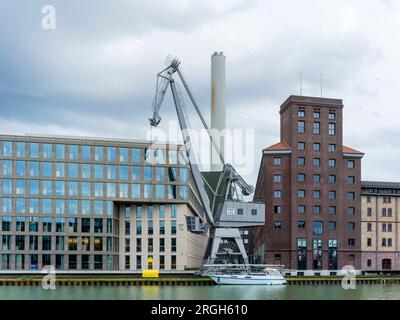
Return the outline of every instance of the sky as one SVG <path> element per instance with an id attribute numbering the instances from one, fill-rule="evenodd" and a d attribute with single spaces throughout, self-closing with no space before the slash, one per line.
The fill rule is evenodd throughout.
<path id="1" fill-rule="evenodd" d="M 303 95 L 320 96 L 320 74 L 323 74 L 323 97 L 344 99 L 344 144 L 365 152 L 362 167 L 363 180 L 400 181 L 400 172 L 397 161 L 400 157 L 400 107 L 397 103 L 400 79 L 400 2 L 396 0 L 338 0 L 332 1 L 310 0 L 232 0 L 170 1 L 98 0 L 77 1 L 0 0 L 0 134 L 44 134 L 88 136 L 133 139 L 145 139 L 149 129 L 148 118 L 151 114 L 151 105 L 155 89 L 156 74 L 164 68 L 165 58 L 169 55 L 179 57 L 184 74 L 205 115 L 209 120 L 210 98 L 210 56 L 215 51 L 223 51 L 227 58 L 226 77 L 227 124 L 230 129 L 254 129 L 255 145 L 247 155 L 253 164 L 253 170 L 244 175 L 253 185 L 256 180 L 262 149 L 279 141 L 279 106 L 290 94 L 299 94 L 299 75 L 301 71 L 303 82 Z M 163 118 L 160 128 L 168 128 L 169 121 L 177 121 L 173 104 L 169 93 L 160 113 Z M 52 5 L 56 11 L 55 29 L 47 30 L 42 27 L 43 5 Z"/>

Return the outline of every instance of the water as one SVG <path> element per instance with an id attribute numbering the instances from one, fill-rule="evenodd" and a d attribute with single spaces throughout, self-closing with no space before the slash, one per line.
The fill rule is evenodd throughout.
<path id="1" fill-rule="evenodd" d="M 142 300 L 167 299 L 178 300 L 185 299 L 194 300 L 198 299 L 211 300 L 217 299 L 228 300 L 283 300 L 302 299 L 311 300 L 315 299 L 334 300 L 361 299 L 400 299 L 400 284 L 383 285 L 379 284 L 371 285 L 357 285 L 356 290 L 345 290 L 339 285 L 304 285 L 282 286 L 212 286 L 208 287 L 198 286 L 141 286 L 137 287 L 133 286 L 59 286 L 54 290 L 45 290 L 40 286 L 0 286 L 0 300 L 7 300 L 11 299 L 22 300 L 48 300 L 67 299 L 106 300 L 110 299 L 121 300 Z"/>

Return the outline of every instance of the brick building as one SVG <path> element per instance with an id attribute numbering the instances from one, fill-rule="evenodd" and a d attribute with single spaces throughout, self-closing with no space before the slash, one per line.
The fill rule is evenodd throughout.
<path id="1" fill-rule="evenodd" d="M 280 142 L 264 149 L 257 181 L 255 197 L 264 199 L 266 206 L 265 226 L 257 229 L 254 235 L 255 261 L 261 263 L 283 264 L 287 268 L 301 270 L 337 270 L 346 265 L 353 265 L 359 270 L 361 266 L 360 185 L 362 152 L 343 146 L 342 118 L 343 100 L 300 96 L 290 96 L 280 107 L 281 124 L 280 129 Z"/>

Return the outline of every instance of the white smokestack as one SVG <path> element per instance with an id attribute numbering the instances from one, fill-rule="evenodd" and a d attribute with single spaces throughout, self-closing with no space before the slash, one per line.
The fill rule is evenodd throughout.
<path id="1" fill-rule="evenodd" d="M 215 52 L 211 58 L 211 128 L 214 132 L 213 136 L 216 143 L 221 151 L 222 155 L 224 155 L 224 147 L 225 139 L 222 134 L 226 127 L 226 118 L 225 95 L 225 72 L 226 58 L 223 54 L 223 52 Z M 222 170 L 222 165 L 217 152 L 213 146 L 211 146 L 211 171 L 218 171 Z"/>

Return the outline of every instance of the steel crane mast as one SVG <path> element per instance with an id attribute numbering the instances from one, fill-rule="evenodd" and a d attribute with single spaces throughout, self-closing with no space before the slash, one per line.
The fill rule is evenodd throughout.
<path id="1" fill-rule="evenodd" d="M 254 188 L 245 181 L 236 171 L 232 165 L 225 163 L 223 155 L 218 147 L 191 91 L 180 69 L 180 61 L 175 58 L 171 60 L 168 66 L 157 74 L 156 92 L 152 105 L 153 116 L 149 119 L 151 126 L 157 127 L 161 120 L 159 112 L 169 86 L 172 92 L 174 102 L 193 178 L 205 215 L 202 219 L 204 232 L 211 228 L 211 240 L 208 245 L 205 259 L 207 263 L 228 263 L 227 257 L 234 258 L 242 257 L 243 263 L 249 263 L 239 231 L 239 227 L 264 225 L 264 205 L 260 203 L 246 202 L 237 199 L 234 195 L 239 195 L 238 187 L 242 194 L 248 196 L 254 192 Z M 183 101 L 183 96 L 174 78 L 174 73 L 177 73 L 203 125 L 207 132 L 211 142 L 216 150 L 223 165 L 223 170 L 219 174 L 216 185 L 212 186 L 207 182 L 207 176 L 215 173 L 201 173 L 194 154 L 189 129 L 188 116 Z M 238 216 L 233 213 L 240 210 L 242 216 Z"/>

